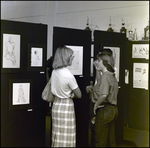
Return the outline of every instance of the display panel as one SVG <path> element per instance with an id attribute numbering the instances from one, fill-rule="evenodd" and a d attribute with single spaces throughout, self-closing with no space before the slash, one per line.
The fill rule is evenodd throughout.
<path id="1" fill-rule="evenodd" d="M 83 46 L 74 46 L 66 45 L 66 47 L 71 48 L 74 52 L 74 58 L 72 62 L 72 65 L 67 67 L 71 72 L 73 75 L 82 75 L 83 74 L 82 70 L 83 72 Z"/>
<path id="2" fill-rule="evenodd" d="M 9 101 L 9 108 L 10 110 L 23 109 L 27 109 L 32 107 L 32 80 L 10 80 L 10 85 L 9 92 L 10 90 L 9 96 L 10 94 Z"/>

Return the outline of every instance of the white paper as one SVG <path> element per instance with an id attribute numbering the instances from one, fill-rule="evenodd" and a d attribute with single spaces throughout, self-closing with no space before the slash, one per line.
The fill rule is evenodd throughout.
<path id="1" fill-rule="evenodd" d="M 29 104 L 30 102 L 30 83 L 13 83 L 13 88 L 12 93 L 13 91 L 12 100 L 13 98 L 12 102 L 12 105 L 20 105 Z"/>
<path id="2" fill-rule="evenodd" d="M 133 44 L 132 47 L 132 58 L 144 58 L 149 59 L 149 44 Z"/>
<path id="3" fill-rule="evenodd" d="M 6 68 L 20 68 L 20 35 L 8 34 L 3 34 L 3 66 L 1 67 Z"/>
<path id="4" fill-rule="evenodd" d="M 127 69 L 125 69 L 125 84 L 129 84 L 129 70 Z"/>
<path id="5" fill-rule="evenodd" d="M 40 48 L 32 47 L 31 50 L 31 66 L 34 67 L 42 67 L 42 59 L 43 61 L 42 56 L 43 58 L 42 48 Z"/>
<path id="6" fill-rule="evenodd" d="M 136 88 L 141 88 L 148 89 L 148 63 L 134 63 L 133 68 L 133 87 Z"/>
<path id="7" fill-rule="evenodd" d="M 83 46 L 70 46 L 66 45 L 66 47 L 71 48 L 74 52 L 74 58 L 72 62 L 72 65 L 67 67 L 71 72 L 73 75 L 82 75 L 83 63 Z"/>

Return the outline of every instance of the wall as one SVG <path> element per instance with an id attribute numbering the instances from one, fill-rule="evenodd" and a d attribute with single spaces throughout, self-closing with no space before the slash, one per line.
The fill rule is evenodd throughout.
<path id="1" fill-rule="evenodd" d="M 83 29 L 86 27 L 87 17 L 88 15 L 89 19 L 90 29 L 95 29 L 97 24 L 98 29 L 106 31 L 109 26 L 110 15 L 111 19 L 112 27 L 115 32 L 119 32 L 121 27 L 121 19 L 123 18 L 125 22 L 125 28 L 129 29 L 132 22 L 132 29 L 138 28 L 137 29 L 138 40 L 141 40 L 144 35 L 144 29 L 147 25 L 148 20 L 149 16 L 149 1 L 1 1 L 1 19 L 12 20 L 27 22 L 39 23 L 48 24 L 48 40 L 47 45 L 48 43 L 47 59 L 52 55 L 52 44 L 53 30 L 53 26 L 64 27 L 70 28 Z"/>

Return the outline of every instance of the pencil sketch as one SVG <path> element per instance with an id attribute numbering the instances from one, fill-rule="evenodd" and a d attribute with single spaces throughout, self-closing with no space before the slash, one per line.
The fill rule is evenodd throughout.
<path id="1" fill-rule="evenodd" d="M 132 58 L 144 58 L 149 59 L 149 44 L 133 44 L 132 47 Z"/>
<path id="2" fill-rule="evenodd" d="M 12 101 L 12 105 L 20 105 L 29 104 L 30 100 L 30 83 L 13 83 L 13 86 L 12 91 L 13 95 L 11 96 L 13 96 Z"/>
<path id="3" fill-rule="evenodd" d="M 67 67 L 71 72 L 73 75 L 82 75 L 83 60 L 83 47 L 81 46 L 71 46 L 65 45 L 69 48 L 71 48 L 74 52 L 74 58 L 72 62 L 72 65 Z"/>
<path id="4" fill-rule="evenodd" d="M 42 48 L 31 48 L 31 66 L 32 66 L 35 67 L 33 66 L 38 67 L 42 67 Z"/>
<path id="5" fill-rule="evenodd" d="M 7 34 L 3 34 L 3 68 L 20 68 L 20 35 Z"/>
<path id="6" fill-rule="evenodd" d="M 5 48 L 5 55 L 3 55 L 7 58 L 6 59 L 11 61 L 14 66 L 16 63 L 15 50 L 15 42 L 14 44 L 12 36 L 9 36 L 9 40 L 5 43 L 6 50 Z"/>
<path id="7" fill-rule="evenodd" d="M 26 102 L 26 100 L 24 94 L 23 86 L 21 85 L 20 84 L 18 91 L 18 101 L 17 102 L 21 103 Z"/>

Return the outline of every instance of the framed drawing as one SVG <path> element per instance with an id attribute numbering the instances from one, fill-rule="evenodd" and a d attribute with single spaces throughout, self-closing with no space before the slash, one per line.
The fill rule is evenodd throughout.
<path id="1" fill-rule="evenodd" d="M 132 58 L 142 58 L 149 59 L 149 44 L 132 44 Z"/>
<path id="2" fill-rule="evenodd" d="M 1 71 L 5 73 L 10 73 L 21 72 L 22 68 L 21 70 L 21 60 L 20 62 L 21 56 L 21 36 L 20 34 L 12 33 L 5 33 L 3 31 L 1 35 L 2 39 L 1 49 L 2 55 L 2 60 Z"/>
<path id="3" fill-rule="evenodd" d="M 114 65 L 115 75 L 118 82 L 119 82 L 119 78 L 120 64 L 120 47 L 113 47 L 105 46 L 102 48 L 108 48 L 112 50 L 113 54 L 112 55 L 114 59 Z"/>
<path id="4" fill-rule="evenodd" d="M 9 110 L 25 109 L 31 109 L 32 105 L 32 80 L 18 79 L 20 80 L 10 80 L 9 93 L 10 91 L 9 104 Z"/>
<path id="5" fill-rule="evenodd" d="M 29 59 L 28 64 L 28 70 L 31 71 L 44 71 L 45 67 L 45 47 L 44 45 L 30 44 L 28 46 L 28 54 L 29 58 L 27 59 Z"/>
<path id="6" fill-rule="evenodd" d="M 68 66 L 68 68 L 71 72 L 73 75 L 82 75 L 83 74 L 82 70 L 83 72 L 83 46 L 74 46 L 66 45 L 66 47 L 71 48 L 74 52 L 74 58 L 72 62 L 72 65 L 70 66 Z"/>
<path id="7" fill-rule="evenodd" d="M 133 63 L 133 88 L 140 88 L 148 90 L 148 84 L 149 76 L 148 78 L 149 74 L 149 70 L 148 67 L 149 67 L 148 63 Z"/>

